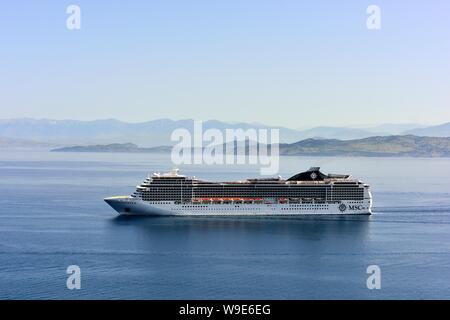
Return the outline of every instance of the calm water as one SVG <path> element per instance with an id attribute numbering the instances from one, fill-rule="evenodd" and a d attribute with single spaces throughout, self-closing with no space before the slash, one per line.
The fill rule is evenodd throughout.
<path id="1" fill-rule="evenodd" d="M 289 157 L 282 160 L 281 175 L 290 176 L 311 166 L 321 166 L 324 172 L 350 173 L 372 185 L 376 213 L 369 217 L 246 218 L 235 219 L 215 218 L 117 218 L 114 211 L 101 200 L 104 196 L 128 194 L 151 172 L 172 169 L 167 156 L 152 155 L 100 154 L 62 154 L 38 152 L 0 152 L 0 299 L 97 299 L 102 298 L 129 299 L 355 299 L 403 298 L 407 299 L 450 298 L 450 159 L 326 158 Z M 256 167 L 204 167 L 192 166 L 183 168 L 184 173 L 208 179 L 233 180 L 259 175 Z M 82 274 L 82 289 L 70 291 L 66 287 L 66 267 L 73 264 L 80 266 Z M 366 289 L 366 267 L 373 264 L 379 265 L 382 273 L 382 290 Z"/>

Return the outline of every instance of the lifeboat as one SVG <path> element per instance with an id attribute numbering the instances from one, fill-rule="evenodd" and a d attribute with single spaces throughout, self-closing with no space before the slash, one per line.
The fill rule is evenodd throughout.
<path id="1" fill-rule="evenodd" d="M 300 199 L 298 198 L 289 198 L 289 202 L 292 203 L 296 204 L 300 203 Z"/>

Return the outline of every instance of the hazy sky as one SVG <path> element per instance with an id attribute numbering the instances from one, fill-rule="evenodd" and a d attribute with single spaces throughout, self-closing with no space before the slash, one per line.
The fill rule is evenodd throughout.
<path id="1" fill-rule="evenodd" d="M 360 125 L 382 123 L 440 123 L 450 121 L 450 0 L 425 1 L 411 0 L 398 1 L 331 0 L 327 1 L 275 0 L 223 0 L 97 1 L 16 0 L 3 2 L 0 6 L 0 118 L 28 117 L 89 120 L 103 118 L 114 118 L 134 122 L 166 117 L 176 119 L 186 118 L 257 122 L 296 128 L 317 125 Z M 66 27 L 66 7 L 75 3 L 81 7 L 81 30 L 70 31 Z M 381 30 L 368 30 L 366 9 L 371 3 L 381 7 Z"/>

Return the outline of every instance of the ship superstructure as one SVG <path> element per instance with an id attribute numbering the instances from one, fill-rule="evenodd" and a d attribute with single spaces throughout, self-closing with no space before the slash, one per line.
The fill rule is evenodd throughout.
<path id="1" fill-rule="evenodd" d="M 194 177 L 190 178 L 180 174 L 177 169 L 167 173 L 155 173 L 144 180 L 132 195 L 106 198 L 105 201 L 119 213 L 129 215 L 194 215 L 206 216 L 261 215 L 271 215 L 275 216 L 307 214 L 371 214 L 372 198 L 369 186 L 360 181 L 353 179 L 349 175 L 331 174 L 325 174 L 321 172 L 319 167 L 312 167 L 307 171 L 297 174 L 286 180 L 279 177 L 227 182 L 213 182 L 201 180 Z"/>

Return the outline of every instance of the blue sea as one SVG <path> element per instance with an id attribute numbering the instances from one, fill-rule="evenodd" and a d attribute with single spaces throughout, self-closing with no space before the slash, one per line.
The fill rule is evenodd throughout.
<path id="1" fill-rule="evenodd" d="M 141 154 L 60 153 L 21 151 L 10 152 L 0 151 L 0 299 L 450 299 L 450 159 L 302 157 L 285 157 L 281 159 L 280 173 L 284 178 L 314 166 L 321 166 L 325 173 L 350 173 L 371 185 L 374 198 L 374 212 L 373 216 L 339 217 L 254 218 L 120 218 L 102 199 L 108 196 L 129 194 L 150 173 L 172 169 L 169 157 L 165 155 Z M 184 174 L 211 180 L 232 180 L 258 176 L 259 168 L 252 166 L 185 166 L 180 168 Z M 66 270 L 70 264 L 81 268 L 81 290 L 69 290 L 66 286 L 67 275 Z M 366 268 L 376 264 L 381 270 L 381 289 L 368 290 Z"/>

